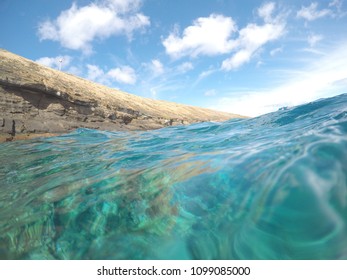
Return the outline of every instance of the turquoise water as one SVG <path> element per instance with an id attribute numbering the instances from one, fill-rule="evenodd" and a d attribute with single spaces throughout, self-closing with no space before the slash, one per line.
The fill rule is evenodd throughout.
<path id="1" fill-rule="evenodd" d="M 347 94 L 293 108 L 286 109 L 256 118 L 231 120 L 223 123 L 202 123 L 189 126 L 171 127 L 149 132 L 109 132 L 81 129 L 63 136 L 0 144 L 0 258 L 5 259 L 347 259 Z"/>

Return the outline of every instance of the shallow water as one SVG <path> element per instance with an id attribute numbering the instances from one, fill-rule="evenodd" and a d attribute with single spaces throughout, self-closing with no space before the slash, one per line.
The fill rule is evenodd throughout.
<path id="1" fill-rule="evenodd" d="M 5 259 L 347 259 L 347 94 L 265 115 L 257 118 L 232 120 L 222 123 L 202 123 L 189 126 L 171 127 L 149 132 L 120 132 L 116 133 L 82 129 L 63 136 L 0 144 L 0 258 Z"/>

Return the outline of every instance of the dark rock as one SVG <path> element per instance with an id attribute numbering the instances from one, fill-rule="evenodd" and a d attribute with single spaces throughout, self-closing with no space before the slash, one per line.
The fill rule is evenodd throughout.
<path id="1" fill-rule="evenodd" d="M 114 113 L 111 114 L 107 117 L 111 120 L 116 120 L 117 118 L 116 114 Z"/>

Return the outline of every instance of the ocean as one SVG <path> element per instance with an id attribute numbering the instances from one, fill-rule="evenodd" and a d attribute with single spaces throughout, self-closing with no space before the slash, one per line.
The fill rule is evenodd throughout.
<path id="1" fill-rule="evenodd" d="M 0 144 L 0 259 L 170 259 L 174 260 L 195 259 L 263 259 L 267 260 L 286 259 L 347 259 L 347 93 L 338 96 L 248 119 L 234 119 L 220 123 L 208 122 L 184 126 L 169 127 L 153 131 L 139 132 L 112 132 L 82 129 L 61 136 L 4 143 Z"/>

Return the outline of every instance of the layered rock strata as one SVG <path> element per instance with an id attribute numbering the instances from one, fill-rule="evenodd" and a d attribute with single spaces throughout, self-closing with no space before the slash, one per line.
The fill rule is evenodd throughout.
<path id="1" fill-rule="evenodd" d="M 126 130 L 146 130 L 162 128 L 166 126 L 186 124 L 205 121 L 222 121 L 232 118 L 237 118 L 242 116 L 170 102 L 148 99 L 106 87 L 72 75 L 40 65 L 34 62 L 4 50 L 0 49 L 0 141 L 47 135 L 61 134 L 80 127 L 113 131 Z"/>

